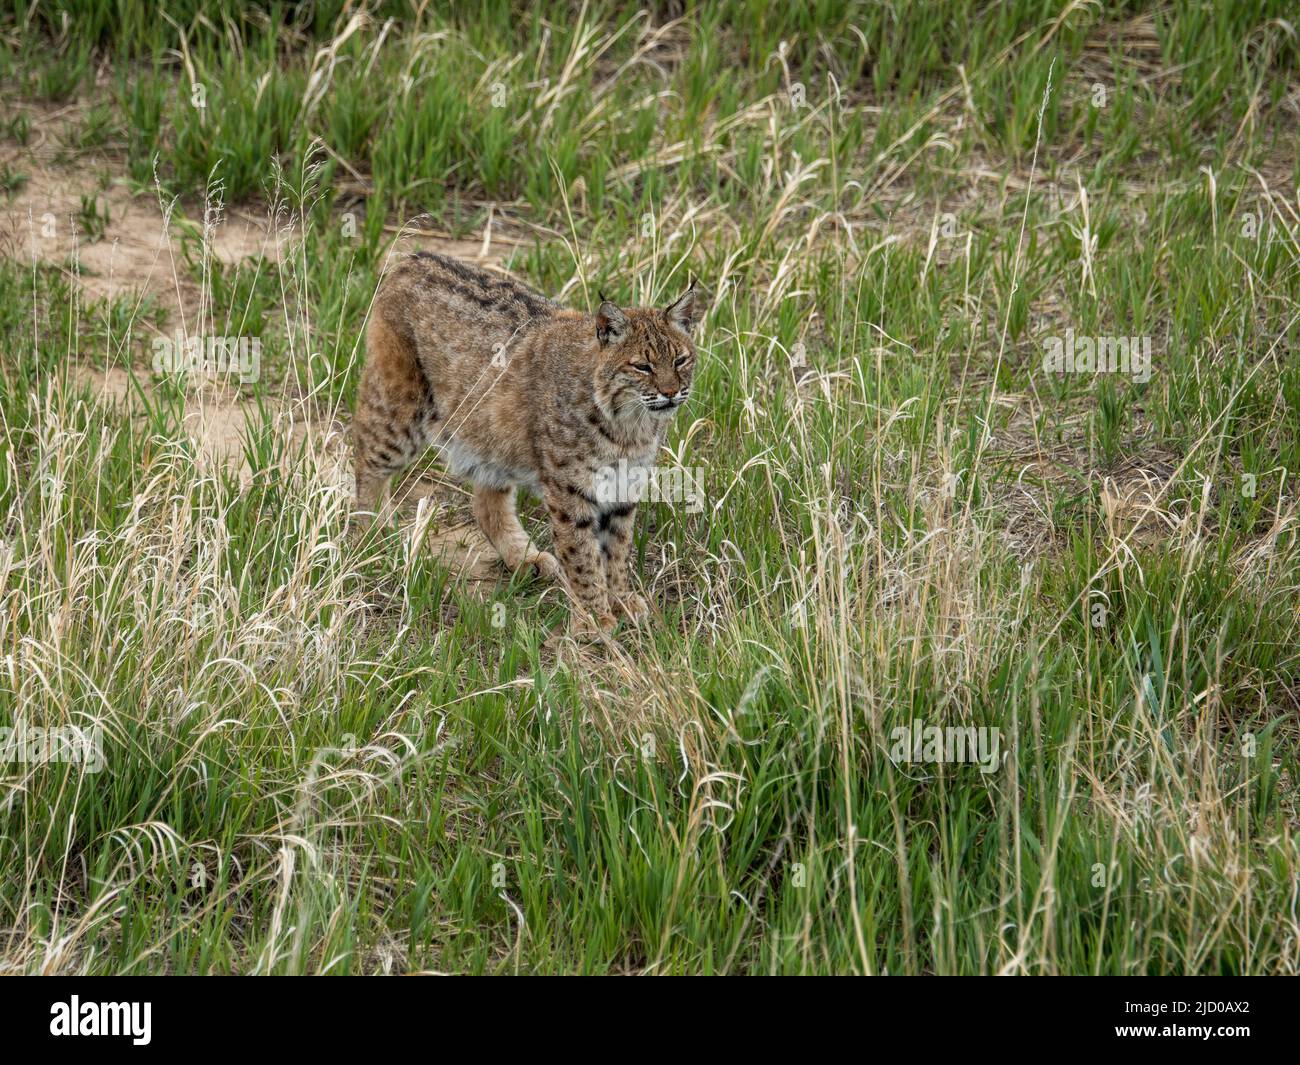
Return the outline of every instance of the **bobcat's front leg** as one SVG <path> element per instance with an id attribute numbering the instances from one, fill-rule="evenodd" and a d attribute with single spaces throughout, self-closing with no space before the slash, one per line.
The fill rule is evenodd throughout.
<path id="1" fill-rule="evenodd" d="M 570 486 L 558 484 L 553 486 L 544 486 L 543 495 L 551 520 L 555 549 L 572 595 L 578 605 L 602 631 L 612 631 L 616 622 L 611 610 L 600 546 L 596 536 L 596 526 L 599 516 L 597 504 L 582 492 Z"/>
<path id="2" fill-rule="evenodd" d="M 631 579 L 631 548 L 636 504 L 623 503 L 601 513 L 597 523 L 597 535 L 603 551 L 607 589 L 613 610 L 633 623 L 641 621 L 648 613 L 648 607 L 644 598 L 633 590 Z"/>

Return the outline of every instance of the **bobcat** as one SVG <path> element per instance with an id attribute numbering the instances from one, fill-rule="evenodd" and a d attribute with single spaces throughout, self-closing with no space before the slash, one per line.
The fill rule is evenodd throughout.
<path id="1" fill-rule="evenodd" d="M 630 551 L 636 499 L 603 500 L 598 471 L 620 464 L 651 468 L 672 415 L 688 399 L 696 354 L 691 335 L 698 319 L 695 285 L 665 309 L 621 308 L 602 298 L 595 316 L 564 309 L 524 285 L 441 255 L 421 252 L 403 260 L 381 284 L 373 308 L 353 430 L 357 506 L 388 520 L 387 482 L 433 444 L 452 473 L 474 483 L 472 511 L 486 539 L 512 571 L 528 565 L 545 576 L 564 579 L 583 614 L 578 627 L 613 630 L 618 614 L 635 624 L 647 614 L 647 602 L 632 588 Z M 515 514 L 515 490 L 522 485 L 540 497 L 549 513 L 555 554 L 535 550 Z"/>

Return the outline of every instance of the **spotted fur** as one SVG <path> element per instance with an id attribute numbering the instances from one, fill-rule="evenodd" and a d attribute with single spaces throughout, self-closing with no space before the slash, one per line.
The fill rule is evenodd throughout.
<path id="1" fill-rule="evenodd" d="M 630 558 L 636 499 L 608 497 L 600 492 L 600 471 L 620 465 L 652 467 L 671 416 L 688 397 L 697 354 L 691 336 L 698 315 L 694 287 L 665 309 L 621 308 L 603 298 L 595 316 L 565 309 L 518 282 L 444 256 L 421 252 L 402 261 L 380 286 L 370 323 L 353 433 L 358 509 L 389 518 L 388 482 L 432 445 L 451 472 L 474 483 L 473 514 L 487 539 L 510 569 L 530 565 L 545 575 L 562 578 L 589 621 L 608 631 L 618 614 L 636 622 L 647 613 L 646 601 L 633 589 Z M 546 506 L 553 534 L 555 554 L 535 550 L 515 512 L 515 491 L 522 485 L 538 495 Z"/>

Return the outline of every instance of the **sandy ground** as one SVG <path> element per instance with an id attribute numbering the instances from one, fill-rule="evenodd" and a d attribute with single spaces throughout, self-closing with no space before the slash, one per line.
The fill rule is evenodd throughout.
<path id="1" fill-rule="evenodd" d="M 78 106 L 39 115 L 39 134 L 28 147 L 0 144 L 0 164 L 26 176 L 26 182 L 7 199 L 0 198 L 0 257 L 56 265 L 75 283 L 85 300 L 132 298 L 140 305 L 146 298 L 167 312 L 163 333 L 200 322 L 205 312 L 203 293 L 182 253 L 185 211 L 157 196 L 135 195 L 125 178 L 104 179 L 105 173 L 121 173 L 121 161 L 80 166 L 59 156 L 64 131 L 74 127 Z M 404 501 L 397 514 L 409 534 L 426 525 L 425 546 L 461 577 L 472 582 L 500 580 L 505 571 L 465 511 L 465 498 L 441 478 L 416 476 L 394 489 Z M 184 423 L 197 446 L 201 463 L 211 468 L 238 466 L 247 473 L 241 442 L 257 407 L 234 390 L 208 384 L 187 395 Z M 201 253 L 223 264 L 261 258 L 276 263 L 287 251 L 291 235 L 244 209 L 225 210 L 205 230 Z M 291 419 L 295 439 L 311 439 L 319 450 L 321 474 L 351 491 L 351 472 L 344 425 L 337 421 L 320 425 L 286 397 L 283 414 Z M 404 231 L 398 238 L 401 247 L 434 249 L 499 269 L 510 239 L 455 240 L 442 236 Z M 81 364 L 72 368 L 72 380 L 88 386 L 96 399 L 131 416 L 138 399 L 128 369 L 119 366 L 104 370 Z M 79 222 L 84 198 L 92 200 L 107 218 L 102 233 L 86 233 Z M 141 374 L 140 383 L 148 391 L 148 374 Z"/>

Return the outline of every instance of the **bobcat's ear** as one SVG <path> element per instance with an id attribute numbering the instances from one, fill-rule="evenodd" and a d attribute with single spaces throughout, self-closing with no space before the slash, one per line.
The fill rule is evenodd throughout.
<path id="1" fill-rule="evenodd" d="M 665 317 L 670 323 L 688 334 L 692 332 L 699 320 L 699 304 L 695 286 L 693 281 L 685 293 L 674 302 L 665 308 L 663 312 Z"/>
<path id="2" fill-rule="evenodd" d="M 620 339 L 626 330 L 627 322 L 626 314 L 613 303 L 609 301 L 600 293 L 601 302 L 598 308 L 596 319 L 596 330 L 598 339 L 602 345 Z"/>

